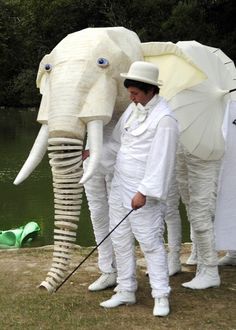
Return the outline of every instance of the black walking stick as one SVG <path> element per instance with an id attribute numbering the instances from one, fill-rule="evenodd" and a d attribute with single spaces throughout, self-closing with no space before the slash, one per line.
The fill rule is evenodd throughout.
<path id="1" fill-rule="evenodd" d="M 55 292 L 71 277 L 84 262 L 91 256 L 94 252 L 110 235 L 125 219 L 129 216 L 134 209 L 133 209 L 128 212 L 128 213 L 113 229 L 102 239 L 100 243 L 96 245 L 93 249 L 79 264 L 73 271 L 69 274 L 68 275 L 60 284 L 56 289 Z"/>

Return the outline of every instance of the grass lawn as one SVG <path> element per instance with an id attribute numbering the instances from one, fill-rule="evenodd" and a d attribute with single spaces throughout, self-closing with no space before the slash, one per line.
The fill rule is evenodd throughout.
<path id="1" fill-rule="evenodd" d="M 150 293 L 148 278 L 145 274 L 145 262 L 137 246 L 138 261 L 137 272 L 139 287 L 137 294 L 137 304 L 130 306 L 122 306 L 109 310 L 99 306 L 100 302 L 109 298 L 113 293 L 112 289 L 96 293 L 90 293 L 86 287 L 98 277 L 97 260 L 96 251 L 68 281 L 55 294 L 50 294 L 43 290 L 39 290 L 37 286 L 45 277 L 51 263 L 52 247 L 36 248 L 24 248 L 16 250 L 0 250 L 0 279 L 1 287 L 0 304 L 1 308 L 0 315 L 0 326 L 2 330 L 15 329 L 43 329 L 54 330 L 67 329 L 71 330 L 78 329 L 124 330 L 129 329 L 158 329 L 189 330 L 193 329 L 236 330 L 236 267 L 224 267 L 220 268 L 222 283 L 221 287 L 203 290 L 191 290 L 181 287 L 181 283 L 190 280 L 195 274 L 195 266 L 186 266 L 184 263 L 191 247 L 187 244 L 183 244 L 182 251 L 183 271 L 170 279 L 172 290 L 170 298 L 171 306 L 171 314 L 164 318 L 156 318 L 152 315 L 153 303 Z M 93 248 L 78 248 L 75 251 L 71 269 L 75 267 Z"/>

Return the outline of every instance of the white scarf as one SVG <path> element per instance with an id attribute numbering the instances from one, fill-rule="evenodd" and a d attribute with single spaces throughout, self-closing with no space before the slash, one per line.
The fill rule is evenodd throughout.
<path id="1" fill-rule="evenodd" d="M 144 106 L 141 104 L 140 103 L 136 104 L 133 102 L 131 104 L 132 110 L 131 114 L 126 123 L 124 128 L 126 129 L 130 127 L 135 121 L 139 124 L 143 122 L 144 122 L 150 111 L 150 109 L 153 109 L 156 104 L 157 104 L 159 100 L 159 96 L 157 95 L 156 95 Z"/>

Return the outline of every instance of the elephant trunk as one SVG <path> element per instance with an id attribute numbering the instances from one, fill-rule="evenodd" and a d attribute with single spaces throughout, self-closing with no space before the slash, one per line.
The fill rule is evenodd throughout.
<path id="1" fill-rule="evenodd" d="M 92 120 L 87 123 L 87 128 L 90 152 L 90 160 L 85 174 L 83 176 L 82 161 L 83 139 L 77 136 L 72 137 L 55 137 L 55 131 L 48 129 L 48 125 L 43 125 L 41 129 L 30 154 L 26 162 L 23 166 L 14 183 L 18 184 L 28 177 L 39 163 L 48 148 L 49 156 L 53 179 L 55 220 L 54 239 L 54 250 L 52 264 L 45 280 L 38 286 L 46 289 L 50 292 L 54 292 L 66 276 L 69 268 L 74 245 L 76 241 L 76 234 L 82 201 L 83 187 L 82 183 L 85 183 L 95 172 L 101 158 L 103 139 L 103 120 Z M 61 130 L 57 130 L 57 134 L 61 134 Z"/>
<path id="2" fill-rule="evenodd" d="M 81 181 L 86 182 L 92 176 L 98 165 L 101 155 L 103 136 L 103 120 L 90 121 L 87 126 L 89 144 L 91 155 L 87 171 L 81 180 L 83 172 L 82 163 L 82 159 L 83 139 L 73 138 L 52 137 L 48 139 L 49 162 L 51 166 L 53 178 L 54 200 L 54 210 L 55 216 L 54 222 L 55 226 L 54 233 L 54 248 L 52 264 L 45 280 L 38 286 L 45 288 L 50 292 L 54 292 L 67 275 L 72 255 L 74 245 L 76 241 L 76 235 L 82 202 L 83 188 Z"/>
<path id="3" fill-rule="evenodd" d="M 82 154 L 83 142 L 82 140 L 66 138 L 50 138 L 48 147 L 50 162 L 52 169 L 54 193 L 55 224 L 54 235 L 54 248 L 52 264 L 45 280 L 38 286 L 45 288 L 50 292 L 54 292 L 57 287 L 63 280 L 66 277 L 72 255 L 73 249 L 76 239 L 76 234 L 82 201 L 83 186 L 79 183 L 82 175 Z"/>

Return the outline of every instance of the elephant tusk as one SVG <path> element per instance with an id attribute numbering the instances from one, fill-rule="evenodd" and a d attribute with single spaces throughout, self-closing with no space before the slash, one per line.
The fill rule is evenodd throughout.
<path id="1" fill-rule="evenodd" d="M 103 121 L 101 120 L 95 120 L 88 122 L 87 127 L 87 129 L 88 141 L 90 153 L 89 162 L 86 171 L 83 175 L 80 181 L 80 184 L 83 184 L 91 178 L 95 172 L 99 163 L 101 159 L 102 154 L 103 138 Z"/>
<path id="2" fill-rule="evenodd" d="M 14 179 L 14 184 L 17 185 L 21 183 L 27 178 L 29 177 L 29 176 L 39 164 L 43 158 L 47 150 L 48 140 L 48 125 L 44 124 L 41 128 L 36 139 L 28 157 L 26 161 L 22 167 L 15 180 Z"/>

